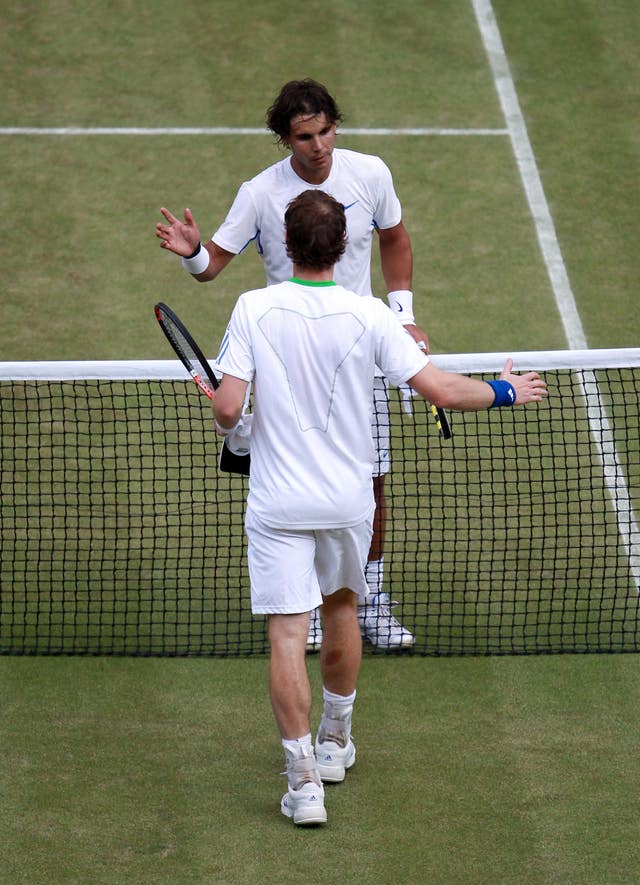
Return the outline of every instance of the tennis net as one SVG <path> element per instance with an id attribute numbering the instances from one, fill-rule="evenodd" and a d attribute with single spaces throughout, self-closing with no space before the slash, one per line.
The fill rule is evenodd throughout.
<path id="1" fill-rule="evenodd" d="M 267 653 L 265 619 L 251 617 L 243 521 L 247 480 L 217 471 L 218 440 L 213 431 L 209 406 L 178 361 L 90 363 L 0 363 L 0 654 L 181 655 L 235 656 Z M 429 655 L 628 652 L 640 650 L 639 453 L 640 349 L 512 354 L 516 372 L 536 368 L 547 380 L 551 397 L 539 406 L 450 415 L 454 438 L 441 441 L 425 403 L 390 389 L 392 464 L 387 483 L 388 524 L 385 551 L 385 590 L 399 603 L 393 614 L 415 635 L 414 654 Z M 500 374 L 503 354 L 434 356 L 440 367 L 490 379 Z"/>

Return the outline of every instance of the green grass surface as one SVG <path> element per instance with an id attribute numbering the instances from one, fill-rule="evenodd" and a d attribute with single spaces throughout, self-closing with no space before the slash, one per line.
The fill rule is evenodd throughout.
<path id="1" fill-rule="evenodd" d="M 329 793 L 330 824 L 324 831 L 298 832 L 279 814 L 281 753 L 266 699 L 266 660 L 0 659 L 1 880 L 8 883 L 251 882 L 638 883 L 638 658 L 634 656 L 451 659 L 365 659 L 355 727 L 360 757 L 346 784 Z M 279 84 L 294 76 L 314 75 L 338 94 L 348 126 L 504 126 L 470 2 L 330 3 L 314 10 L 292 3 L 170 2 L 111 3 L 27 0 L 0 9 L 1 126 L 259 126 Z M 209 287 L 196 287 L 172 257 L 161 253 L 153 233 L 160 205 L 193 208 L 206 238 L 218 225 L 241 180 L 282 156 L 268 138 L 33 138 L 0 136 L 3 359 L 166 358 L 167 348 L 150 314 L 156 299 L 172 304 L 213 353 L 238 293 L 263 281 L 258 259 L 244 255 Z M 593 347 L 637 346 L 640 336 L 635 282 L 639 279 L 638 4 L 630 0 L 605 5 L 589 0 L 543 0 L 536 4 L 495 0 L 496 14 L 588 343 Z M 381 154 L 392 168 L 415 250 L 416 309 L 436 352 L 562 348 L 565 341 L 508 139 L 476 138 L 342 139 L 344 145 Z"/>
<path id="2" fill-rule="evenodd" d="M 266 696 L 266 661 L 212 661 L 52 660 L 4 660 L 0 669 L 3 700 L 2 763 L 3 814 L 0 820 L 4 882 L 287 882 L 340 882 L 617 883 L 637 881 L 640 858 L 637 840 L 639 658 L 593 657 L 430 661 L 366 659 L 363 669 L 354 727 L 359 756 L 345 783 L 327 789 L 328 825 L 320 830 L 300 832 L 281 816 L 278 805 L 283 788 L 281 753 Z M 319 688 L 316 658 L 311 665 L 313 685 Z"/>
<path id="3" fill-rule="evenodd" d="M 96 21 L 83 4 L 56 4 L 51 15 L 38 15 L 38 2 L 0 12 L 0 71 L 7 88 L 0 115 L 2 125 L 262 125 L 265 109 L 284 78 L 307 73 L 325 80 L 339 96 L 349 126 L 504 126 L 471 8 L 465 3 L 404 4 L 391 12 L 381 4 L 337 5 L 326 13 L 315 41 L 330 48 L 309 62 L 307 42 L 265 40 L 288 11 L 293 32 L 303 13 L 288 3 L 252 7 L 252 28 L 243 27 L 244 11 L 229 4 L 188 3 L 181 11 L 165 2 L 132 8 L 127 3 L 115 4 Z M 15 137 L 0 139 L 2 166 L 12 171 L 0 193 L 0 233 L 4 247 L 5 359 L 128 358 L 164 356 L 166 347 L 147 318 L 155 300 L 162 297 L 201 327 L 214 349 L 238 292 L 263 281 L 256 255 L 239 258 L 216 284 L 197 288 L 171 256 L 161 254 L 153 233 L 160 205 L 193 208 L 205 238 L 218 226 L 241 180 L 282 156 L 269 137 L 129 137 Z M 497 8 L 498 18 L 590 346 L 634 346 L 640 331 L 632 294 L 640 271 L 637 249 L 638 167 L 634 49 L 636 9 L 630 2 L 593 14 L 593 4 L 580 3 L 581 15 L 567 3 L 545 3 L 532 19 L 522 3 Z M 434 351 L 558 348 L 565 343 L 508 138 L 365 138 L 345 137 L 342 144 L 381 154 L 392 167 L 416 253 L 415 288 L 419 319 L 430 331 Z M 393 45 L 391 71 L 373 73 Z"/>
<path id="4" fill-rule="evenodd" d="M 337 94 L 349 125 L 453 125 L 494 125 L 501 122 L 489 71 L 468 4 L 434 0 L 426 7 L 410 0 L 392 8 L 381 0 L 327 2 L 311 26 L 309 9 L 287 1 L 253 3 L 249 17 L 245 7 L 230 0 L 191 0 L 179 7 L 168 0 L 138 3 L 122 0 L 105 5 L 97 0 L 57 0 L 44 10 L 40 0 L 3 7 L 0 20 L 1 62 L 7 85 L 0 114 L 0 125 L 259 126 L 281 83 L 303 75 L 322 79 Z"/>
<path id="5" fill-rule="evenodd" d="M 640 199 L 640 130 L 637 124 L 640 96 L 640 55 L 637 50 L 640 31 L 640 6 L 628 1 L 603 6 L 584 0 L 577 2 L 546 0 L 537 4 L 533 16 L 526 4 L 497 0 L 495 9 L 538 164 L 589 344 L 593 347 L 637 346 L 640 336 L 640 315 L 634 295 L 640 267 L 636 245 L 638 220 L 636 208 Z"/>

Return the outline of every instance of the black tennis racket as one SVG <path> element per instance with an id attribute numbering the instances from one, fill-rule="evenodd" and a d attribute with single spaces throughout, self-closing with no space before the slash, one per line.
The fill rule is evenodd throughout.
<path id="1" fill-rule="evenodd" d="M 438 430 L 442 439 L 448 440 L 452 438 L 452 432 L 445 410 L 430 403 L 430 409 L 435 419 Z"/>
<path id="2" fill-rule="evenodd" d="M 211 400 L 218 386 L 218 382 L 210 365 L 188 330 L 173 311 L 166 304 L 159 302 L 154 308 L 156 317 L 164 333 L 175 352 L 201 391 Z M 221 471 L 248 475 L 250 466 L 250 455 L 237 455 L 230 450 L 225 439 L 221 448 L 219 466 Z"/>
<path id="3" fill-rule="evenodd" d="M 430 411 L 434 417 L 441 438 L 447 440 L 452 438 L 452 432 L 445 410 L 432 404 L 429 404 Z M 418 346 L 423 352 L 427 352 L 427 344 L 423 341 L 417 342 Z"/>

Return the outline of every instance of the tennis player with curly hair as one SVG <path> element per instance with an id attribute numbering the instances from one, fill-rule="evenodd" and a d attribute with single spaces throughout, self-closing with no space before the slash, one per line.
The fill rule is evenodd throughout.
<path id="1" fill-rule="evenodd" d="M 388 291 L 387 300 L 398 321 L 428 353 L 427 335 L 415 324 L 412 305 L 412 280 L 413 258 L 410 238 L 403 224 L 401 207 L 388 166 L 378 157 L 335 147 L 337 127 L 343 118 L 340 109 L 326 87 L 312 79 L 292 81 L 284 85 L 267 113 L 267 125 L 290 155 L 242 184 L 227 216 L 210 241 L 202 245 L 199 229 L 188 208 L 182 221 L 166 208 L 160 209 L 166 221 L 158 224 L 156 231 L 162 247 L 182 256 L 185 268 L 200 282 L 214 280 L 230 261 L 253 242 L 263 262 L 268 286 L 289 279 L 293 267 L 284 244 L 284 212 L 289 202 L 306 188 L 321 188 L 336 198 L 345 208 L 348 235 L 346 249 L 335 267 L 335 281 L 362 296 L 371 296 L 371 260 L 374 237 L 378 237 L 383 277 Z M 409 648 L 414 644 L 413 634 L 392 615 L 390 598 L 384 591 L 384 549 L 386 520 L 385 477 L 390 468 L 388 398 L 387 384 L 378 370 L 371 405 L 373 435 L 375 442 L 374 492 L 376 503 L 373 538 L 367 564 L 368 593 L 357 611 L 362 634 L 374 646 L 387 649 Z M 311 623 L 308 648 L 319 649 L 322 637 L 321 622 L 316 613 Z"/>

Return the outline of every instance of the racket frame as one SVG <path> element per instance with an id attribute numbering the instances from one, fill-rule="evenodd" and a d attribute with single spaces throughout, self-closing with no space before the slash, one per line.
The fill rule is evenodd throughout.
<path id="1" fill-rule="evenodd" d="M 208 361 L 187 329 L 174 312 L 164 302 L 160 302 L 155 305 L 154 312 L 160 326 L 173 349 L 187 370 L 202 393 L 212 400 L 219 383 Z M 225 437 L 220 452 L 219 467 L 223 472 L 238 473 L 242 475 L 249 475 L 250 463 L 250 455 L 238 455 L 230 451 Z M 183 339 L 195 359 L 192 361 L 182 345 L 180 338 Z"/>
<path id="2" fill-rule="evenodd" d="M 164 333 L 175 352 L 199 388 L 211 400 L 215 391 L 218 387 L 218 381 L 208 361 L 204 356 L 201 350 L 187 329 L 175 313 L 163 302 L 158 302 L 154 309 L 156 317 Z M 188 355 L 183 348 L 178 338 L 174 333 L 172 327 L 176 329 L 185 341 L 205 374 L 205 379 L 194 366 Z"/>

